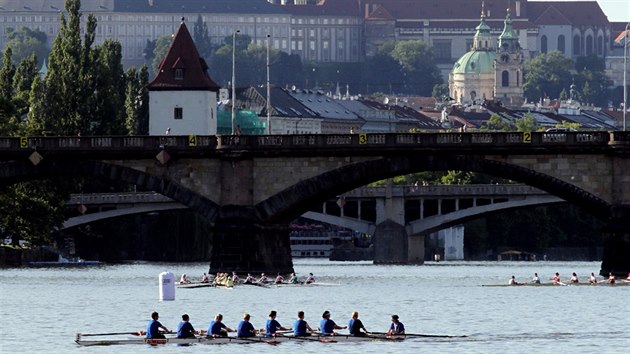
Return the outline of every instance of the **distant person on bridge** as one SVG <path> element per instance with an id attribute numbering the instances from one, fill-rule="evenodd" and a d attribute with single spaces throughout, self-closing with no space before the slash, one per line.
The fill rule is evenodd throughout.
<path id="1" fill-rule="evenodd" d="M 392 322 L 388 331 L 386 334 L 389 336 L 394 335 L 404 335 L 405 333 L 405 328 L 403 323 L 399 321 L 399 316 L 395 314 L 391 316 L 391 322 Z"/>

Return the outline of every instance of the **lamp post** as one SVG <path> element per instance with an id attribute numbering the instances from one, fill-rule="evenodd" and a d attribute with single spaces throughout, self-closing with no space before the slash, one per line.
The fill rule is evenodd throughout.
<path id="1" fill-rule="evenodd" d="M 233 34 L 233 38 L 232 45 L 233 43 L 232 52 L 232 99 L 231 122 L 231 135 L 235 135 L 235 106 L 236 102 L 235 89 L 235 49 L 236 51 L 235 44 L 235 40 L 237 33 L 240 33 L 240 30 L 236 30 Z"/>
<path id="2" fill-rule="evenodd" d="M 624 94 L 623 127 L 623 131 L 626 131 L 627 127 L 626 122 L 626 118 L 628 109 L 627 102 L 627 89 L 628 85 L 627 80 L 627 70 L 628 72 L 627 62 L 628 50 L 627 50 L 629 38 L 628 31 L 630 23 L 627 23 L 625 27 L 624 38 L 624 76 L 623 74 L 624 87 L 623 96 Z"/>
<path id="3" fill-rule="evenodd" d="M 266 65 L 267 83 L 267 100 L 266 104 L 267 104 L 266 108 L 267 112 L 267 134 L 270 135 L 271 133 L 271 111 L 270 113 L 271 106 L 270 99 L 271 101 L 270 92 L 270 38 L 270 34 L 267 34 L 267 48 L 266 59 L 267 67 Z"/>

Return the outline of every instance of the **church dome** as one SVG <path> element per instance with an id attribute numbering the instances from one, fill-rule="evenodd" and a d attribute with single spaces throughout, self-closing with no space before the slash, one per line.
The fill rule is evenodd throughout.
<path id="1" fill-rule="evenodd" d="M 496 57 L 496 53 L 492 51 L 474 50 L 466 53 L 454 64 L 452 72 L 454 74 L 463 74 L 476 73 L 480 74 L 485 73 L 494 73 L 494 61 Z"/>

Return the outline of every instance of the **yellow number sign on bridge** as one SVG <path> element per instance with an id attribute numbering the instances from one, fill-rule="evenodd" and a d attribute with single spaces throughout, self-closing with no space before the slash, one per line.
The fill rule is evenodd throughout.
<path id="1" fill-rule="evenodd" d="M 359 144 L 367 144 L 367 134 L 359 134 Z"/>
<path id="2" fill-rule="evenodd" d="M 196 135 L 189 135 L 188 139 L 188 143 L 189 147 L 196 147 L 197 145 L 197 139 Z"/>
<path id="3" fill-rule="evenodd" d="M 523 143 L 531 143 L 532 141 L 532 133 L 530 132 L 523 132 Z"/>
<path id="4" fill-rule="evenodd" d="M 19 142 L 20 148 L 25 149 L 23 148 L 28 148 L 29 144 L 28 143 L 28 137 L 20 137 L 20 144 Z"/>

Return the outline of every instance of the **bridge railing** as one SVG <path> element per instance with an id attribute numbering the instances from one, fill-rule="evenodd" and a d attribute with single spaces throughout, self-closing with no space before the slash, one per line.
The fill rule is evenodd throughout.
<path id="1" fill-rule="evenodd" d="M 284 135 L 196 136 L 82 136 L 64 137 L 0 137 L 0 151 L 17 151 L 25 149 L 68 150 L 82 151 L 91 150 L 103 151 L 108 150 L 152 150 L 167 147 L 183 150 L 192 150 L 200 148 L 215 150 L 246 150 L 309 149 L 334 149 L 370 147 L 374 148 L 417 147 L 421 148 L 450 147 L 464 148 L 469 147 L 508 147 L 549 146 L 580 147 L 589 146 L 630 145 L 630 132 L 605 132 L 599 131 L 581 132 L 534 132 L 530 133 L 512 132 L 434 133 L 398 133 Z"/>

